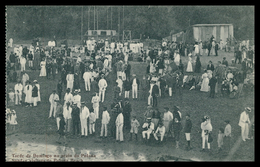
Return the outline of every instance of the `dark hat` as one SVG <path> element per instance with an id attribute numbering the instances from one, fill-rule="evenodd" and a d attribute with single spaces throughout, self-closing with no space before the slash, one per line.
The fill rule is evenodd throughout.
<path id="1" fill-rule="evenodd" d="M 169 107 L 164 107 L 165 110 L 169 110 Z"/>

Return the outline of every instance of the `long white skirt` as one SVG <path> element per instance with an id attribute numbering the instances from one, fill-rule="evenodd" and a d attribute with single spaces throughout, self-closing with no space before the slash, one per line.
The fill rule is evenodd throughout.
<path id="1" fill-rule="evenodd" d="M 46 76 L 46 70 L 45 66 L 42 66 L 41 69 L 39 77 L 40 76 Z"/>
<path id="2" fill-rule="evenodd" d="M 189 60 L 188 62 L 186 72 L 193 72 L 192 64 Z"/>
<path id="3" fill-rule="evenodd" d="M 208 78 L 204 78 L 202 82 L 200 91 L 207 92 L 209 92 L 209 84 L 208 86 L 209 82 L 209 79 Z"/>

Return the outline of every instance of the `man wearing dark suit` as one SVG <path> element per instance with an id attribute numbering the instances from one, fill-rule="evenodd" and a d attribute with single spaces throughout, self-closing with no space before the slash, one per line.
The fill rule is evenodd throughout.
<path id="1" fill-rule="evenodd" d="M 209 64 L 207 66 L 207 70 L 211 70 L 213 73 L 214 69 L 214 64 L 213 66 L 212 61 L 209 61 Z"/>
<path id="2" fill-rule="evenodd" d="M 210 87 L 210 96 L 208 96 L 214 98 L 215 94 L 215 87 L 217 82 L 217 78 L 215 76 L 211 76 L 213 77 L 209 80 L 209 84 L 208 84 Z"/>
<path id="3" fill-rule="evenodd" d="M 218 54 L 219 44 L 217 42 L 215 45 L 215 51 L 216 55 L 214 56 L 218 56 Z"/>
<path id="4" fill-rule="evenodd" d="M 79 132 L 80 126 L 79 128 L 80 124 L 80 110 L 77 106 L 76 103 L 73 103 L 71 115 L 72 116 L 73 128 L 73 135 L 78 135 L 81 133 Z"/>
<path id="5" fill-rule="evenodd" d="M 126 77 L 127 80 L 127 77 L 130 81 L 130 78 L 131 66 L 129 62 L 128 61 L 127 66 L 125 71 Z"/>
<path id="6" fill-rule="evenodd" d="M 153 102 L 153 107 L 157 107 L 157 97 L 159 94 L 159 89 L 157 85 L 156 84 L 155 85 L 156 81 L 151 81 L 151 94 Z"/>

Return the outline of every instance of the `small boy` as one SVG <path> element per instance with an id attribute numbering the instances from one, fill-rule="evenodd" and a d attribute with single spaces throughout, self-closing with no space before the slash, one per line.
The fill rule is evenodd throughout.
<path id="1" fill-rule="evenodd" d="M 16 119 L 17 119 L 16 113 L 14 109 L 13 111 L 12 109 L 11 114 L 10 122 L 9 122 L 11 126 L 11 130 L 15 131 L 15 126 L 18 124 Z"/>
<path id="2" fill-rule="evenodd" d="M 96 114 L 94 113 L 94 109 L 92 108 L 90 109 L 89 122 L 89 132 L 90 134 L 95 133 L 95 128 Z"/>
<path id="3" fill-rule="evenodd" d="M 65 133 L 65 126 L 66 124 L 62 113 L 61 112 L 58 116 L 60 120 L 59 119 L 58 125 L 59 123 L 59 130 L 58 128 L 59 137 L 57 141 L 59 144 L 60 142 L 59 141 L 62 136 L 63 136 L 64 140 L 64 144 L 67 144 Z"/>
<path id="4" fill-rule="evenodd" d="M 9 99 L 9 106 L 14 106 L 14 99 L 15 93 L 12 88 L 8 89 L 11 91 L 8 93 Z"/>
<path id="5" fill-rule="evenodd" d="M 132 134 L 135 133 L 136 139 L 137 142 L 137 138 L 138 128 L 140 125 L 137 119 L 136 120 L 136 116 L 133 116 L 132 120 L 131 121 L 130 137 L 130 142 L 132 139 Z"/>
<path id="6" fill-rule="evenodd" d="M 218 146 L 218 154 L 222 149 L 223 143 L 224 133 L 224 129 L 223 128 L 219 128 L 218 139 L 217 138 Z"/>

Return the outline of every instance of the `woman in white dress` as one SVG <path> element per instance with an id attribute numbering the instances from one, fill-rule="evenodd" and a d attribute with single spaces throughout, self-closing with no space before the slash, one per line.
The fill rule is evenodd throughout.
<path id="1" fill-rule="evenodd" d="M 32 84 L 31 86 L 29 81 L 28 81 L 26 86 L 24 87 L 25 99 L 25 103 L 27 104 L 26 107 L 30 106 L 28 105 L 32 106 Z"/>
<path id="2" fill-rule="evenodd" d="M 202 82 L 200 91 L 207 92 L 209 91 L 209 87 L 208 83 L 209 85 L 209 80 L 207 70 L 205 70 L 203 75 L 202 76 Z"/>
<path id="3" fill-rule="evenodd" d="M 194 55 L 195 57 L 198 53 L 199 55 L 199 46 L 197 42 L 196 42 L 194 46 L 195 50 L 194 51 Z"/>
<path id="4" fill-rule="evenodd" d="M 179 66 L 180 62 L 180 58 L 179 51 L 177 49 L 174 55 L 174 61 L 177 66 Z"/>
<path id="5" fill-rule="evenodd" d="M 46 62 L 44 59 L 43 62 L 42 60 L 40 64 L 41 68 L 40 75 L 38 76 L 46 76 Z"/>
<path id="6" fill-rule="evenodd" d="M 193 55 L 189 54 L 189 60 L 187 66 L 186 72 L 193 72 L 192 63 L 192 57 L 191 56 Z"/>
<path id="7" fill-rule="evenodd" d="M 212 46 L 210 52 L 211 50 L 210 55 L 216 55 L 215 50 L 215 40 L 212 41 Z"/>

